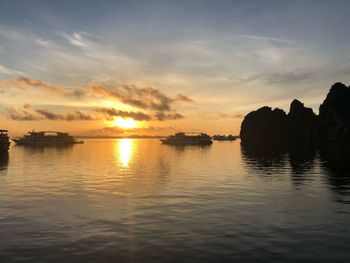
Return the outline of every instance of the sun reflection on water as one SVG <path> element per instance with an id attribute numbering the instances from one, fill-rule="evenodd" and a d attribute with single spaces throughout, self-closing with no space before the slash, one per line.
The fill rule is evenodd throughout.
<path id="1" fill-rule="evenodd" d="M 118 152 L 116 153 L 118 156 L 119 161 L 122 167 L 128 167 L 131 159 L 132 158 L 133 148 L 134 147 L 132 139 L 120 139 L 119 142 Z"/>

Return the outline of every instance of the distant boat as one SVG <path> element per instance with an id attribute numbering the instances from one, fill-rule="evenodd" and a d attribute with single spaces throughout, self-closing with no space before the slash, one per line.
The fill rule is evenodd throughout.
<path id="1" fill-rule="evenodd" d="M 237 136 L 229 135 L 214 135 L 213 138 L 213 140 L 224 141 L 233 141 L 237 139 Z"/>
<path id="2" fill-rule="evenodd" d="M 210 136 L 206 134 L 202 133 L 190 133 L 178 132 L 175 135 L 171 135 L 161 140 L 164 144 L 175 145 L 208 145 L 212 144 L 212 140 Z"/>
<path id="3" fill-rule="evenodd" d="M 8 134 L 8 130 L 0 130 L 0 151 L 3 152 L 7 152 L 9 148 L 10 144 L 10 142 Z"/>
<path id="4" fill-rule="evenodd" d="M 82 143 L 85 141 L 75 139 L 75 138 L 67 133 L 52 131 L 40 131 L 38 132 L 32 131 L 23 136 L 18 138 L 14 138 L 13 141 L 15 141 L 17 145 L 39 146 L 64 145 L 69 145 L 78 143 Z"/>

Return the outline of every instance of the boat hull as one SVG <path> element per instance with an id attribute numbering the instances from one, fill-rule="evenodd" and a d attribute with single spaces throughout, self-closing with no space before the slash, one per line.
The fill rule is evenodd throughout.
<path id="1" fill-rule="evenodd" d="M 3 152 L 5 151 L 6 152 L 9 150 L 10 142 L 1 142 L 0 145 L 0 151 Z"/>
<path id="2" fill-rule="evenodd" d="M 234 141 L 237 139 L 235 138 L 214 138 L 214 140 L 219 141 Z"/>
<path id="3" fill-rule="evenodd" d="M 53 146 L 70 145 L 83 143 L 83 141 L 62 142 L 56 141 L 47 141 L 49 142 L 41 141 L 27 141 L 14 139 L 14 140 L 17 145 L 30 146 Z"/>

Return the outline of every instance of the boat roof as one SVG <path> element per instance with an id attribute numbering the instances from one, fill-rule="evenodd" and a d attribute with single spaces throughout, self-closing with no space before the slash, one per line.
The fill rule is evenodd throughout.
<path id="1" fill-rule="evenodd" d="M 180 132 L 175 133 L 175 135 L 170 135 L 173 136 L 181 136 L 179 135 L 183 136 L 194 137 L 205 135 L 208 136 L 210 136 L 202 132 L 184 132 L 178 131 Z"/>
<path id="2" fill-rule="evenodd" d="M 190 134 L 205 134 L 202 132 L 187 132 L 179 131 L 176 133 Z"/>

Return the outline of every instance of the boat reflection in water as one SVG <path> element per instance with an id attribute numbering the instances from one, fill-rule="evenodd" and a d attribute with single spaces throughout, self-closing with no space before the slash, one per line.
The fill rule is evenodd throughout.
<path id="1" fill-rule="evenodd" d="M 7 168 L 9 160 L 9 155 L 7 151 L 5 152 L 1 152 L 0 155 L 0 170 L 3 170 Z"/>

